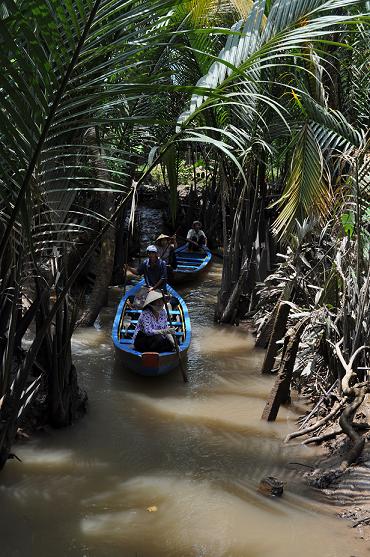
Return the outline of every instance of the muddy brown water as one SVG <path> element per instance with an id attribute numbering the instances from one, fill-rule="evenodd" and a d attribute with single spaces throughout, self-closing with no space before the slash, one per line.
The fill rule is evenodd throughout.
<path id="1" fill-rule="evenodd" d="M 284 446 L 283 437 L 295 428 L 299 402 L 281 412 L 276 423 L 266 424 L 259 419 L 272 380 L 259 374 L 263 353 L 253 349 L 253 341 L 245 331 L 212 325 L 213 309 L 221 274 L 221 266 L 215 262 L 204 280 L 181 290 L 191 312 L 193 337 L 188 359 L 189 385 L 183 385 L 179 371 L 162 378 L 139 378 L 116 364 L 111 339 L 111 326 L 121 289 L 112 288 L 110 305 L 102 315 L 102 329 L 78 330 L 73 341 L 75 360 L 83 386 L 88 390 L 90 403 L 88 415 L 71 429 L 46 433 L 15 449 L 22 462 L 10 461 L 0 477 L 0 556 L 5 557 L 294 557 L 345 557 L 365 555 L 365 548 L 352 538 L 348 525 L 331 517 L 329 509 L 316 502 L 313 493 L 304 486 L 293 462 L 311 464 L 318 455 L 315 450 L 298 445 Z M 258 494 L 257 487 L 260 479 L 270 473 L 286 482 L 284 496 L 280 499 L 271 499 Z"/>

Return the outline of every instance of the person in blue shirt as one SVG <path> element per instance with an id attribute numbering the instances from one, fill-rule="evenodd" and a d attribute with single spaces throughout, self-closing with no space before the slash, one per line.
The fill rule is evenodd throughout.
<path id="1" fill-rule="evenodd" d="M 136 269 L 127 265 L 128 270 L 135 275 L 144 276 L 145 282 L 150 291 L 155 290 L 162 290 L 166 291 L 167 275 L 167 271 L 166 262 L 159 258 L 157 247 L 153 245 L 149 245 L 146 251 L 148 256 Z"/>

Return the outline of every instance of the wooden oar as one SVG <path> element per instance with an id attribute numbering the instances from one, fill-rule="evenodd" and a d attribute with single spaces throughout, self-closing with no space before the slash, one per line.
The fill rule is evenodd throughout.
<path id="1" fill-rule="evenodd" d="M 181 355 L 179 347 L 177 343 L 176 335 L 172 333 L 172 335 L 174 342 L 176 352 L 178 357 L 179 365 L 182 376 L 184 382 L 188 382 L 188 378 L 181 357 Z M 172 327 L 173 327 L 171 318 L 170 314 L 165 297 L 165 295 L 164 290 L 161 290 L 164 304 L 165 306 L 166 311 L 168 320 L 171 328 Z"/>
<path id="2" fill-rule="evenodd" d="M 181 236 L 178 236 L 180 239 L 192 244 L 196 246 L 200 249 L 203 250 L 204 253 L 207 253 L 207 251 L 205 248 L 205 247 L 199 245 L 198 243 Z M 223 255 L 219 254 L 218 253 L 213 251 L 208 248 L 207 248 L 211 254 L 222 259 L 223 259 Z"/>

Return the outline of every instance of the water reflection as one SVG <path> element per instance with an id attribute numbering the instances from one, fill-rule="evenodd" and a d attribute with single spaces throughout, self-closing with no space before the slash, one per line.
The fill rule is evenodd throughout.
<path id="1" fill-rule="evenodd" d="M 268 555 L 292 557 L 302 553 L 307 556 L 336 555 L 337 550 L 322 553 L 322 539 L 326 532 L 325 527 L 335 522 L 318 523 L 316 515 L 308 509 L 302 512 L 301 503 L 297 497 L 287 496 L 283 502 L 264 498 L 256 494 L 253 484 L 246 482 L 242 485 L 233 484 L 232 489 L 222 489 L 218 484 L 208 480 L 199 481 L 185 476 L 167 475 L 137 477 L 117 486 L 115 490 L 84 502 L 88 508 L 95 507 L 81 522 L 81 530 L 84 535 L 95 540 L 98 545 L 108 538 L 113 546 L 125 547 L 125 554 L 156 556 L 191 556 L 210 555 L 218 557 L 231 555 L 237 557 Z M 302 548 L 302 536 L 310 530 L 312 534 L 309 550 Z M 153 507 L 156 512 L 148 512 Z"/>

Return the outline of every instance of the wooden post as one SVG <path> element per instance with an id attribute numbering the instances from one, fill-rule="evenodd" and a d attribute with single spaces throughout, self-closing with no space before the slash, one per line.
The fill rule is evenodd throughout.
<path id="1" fill-rule="evenodd" d="M 310 318 L 309 317 L 305 317 L 294 327 L 288 330 L 287 334 L 288 340 L 286 349 L 281 361 L 279 372 L 266 404 L 261 418 L 268 421 L 275 421 L 280 405 L 290 401 L 290 385 L 292 378 L 295 362 L 301 337 L 301 336 Z"/>
<path id="2" fill-rule="evenodd" d="M 262 325 L 260 333 L 257 337 L 255 345 L 256 347 L 267 348 L 272 334 L 277 314 L 279 307 L 279 303 L 285 302 L 290 300 L 295 286 L 295 278 L 291 282 L 286 285 L 278 302 L 275 306 L 269 317 L 263 325 Z"/>
<path id="3" fill-rule="evenodd" d="M 285 336 L 287 323 L 288 318 L 290 310 L 290 305 L 283 301 L 278 303 L 278 307 L 275 318 L 273 328 L 267 350 L 261 371 L 262 374 L 269 373 L 272 371 L 277 353 L 278 349 L 277 342 Z"/>
<path id="4" fill-rule="evenodd" d="M 272 311 L 270 315 L 262 325 L 259 333 L 256 339 L 255 346 L 261 348 L 267 348 L 269 343 L 277 313 L 279 305 L 277 304 Z"/>

